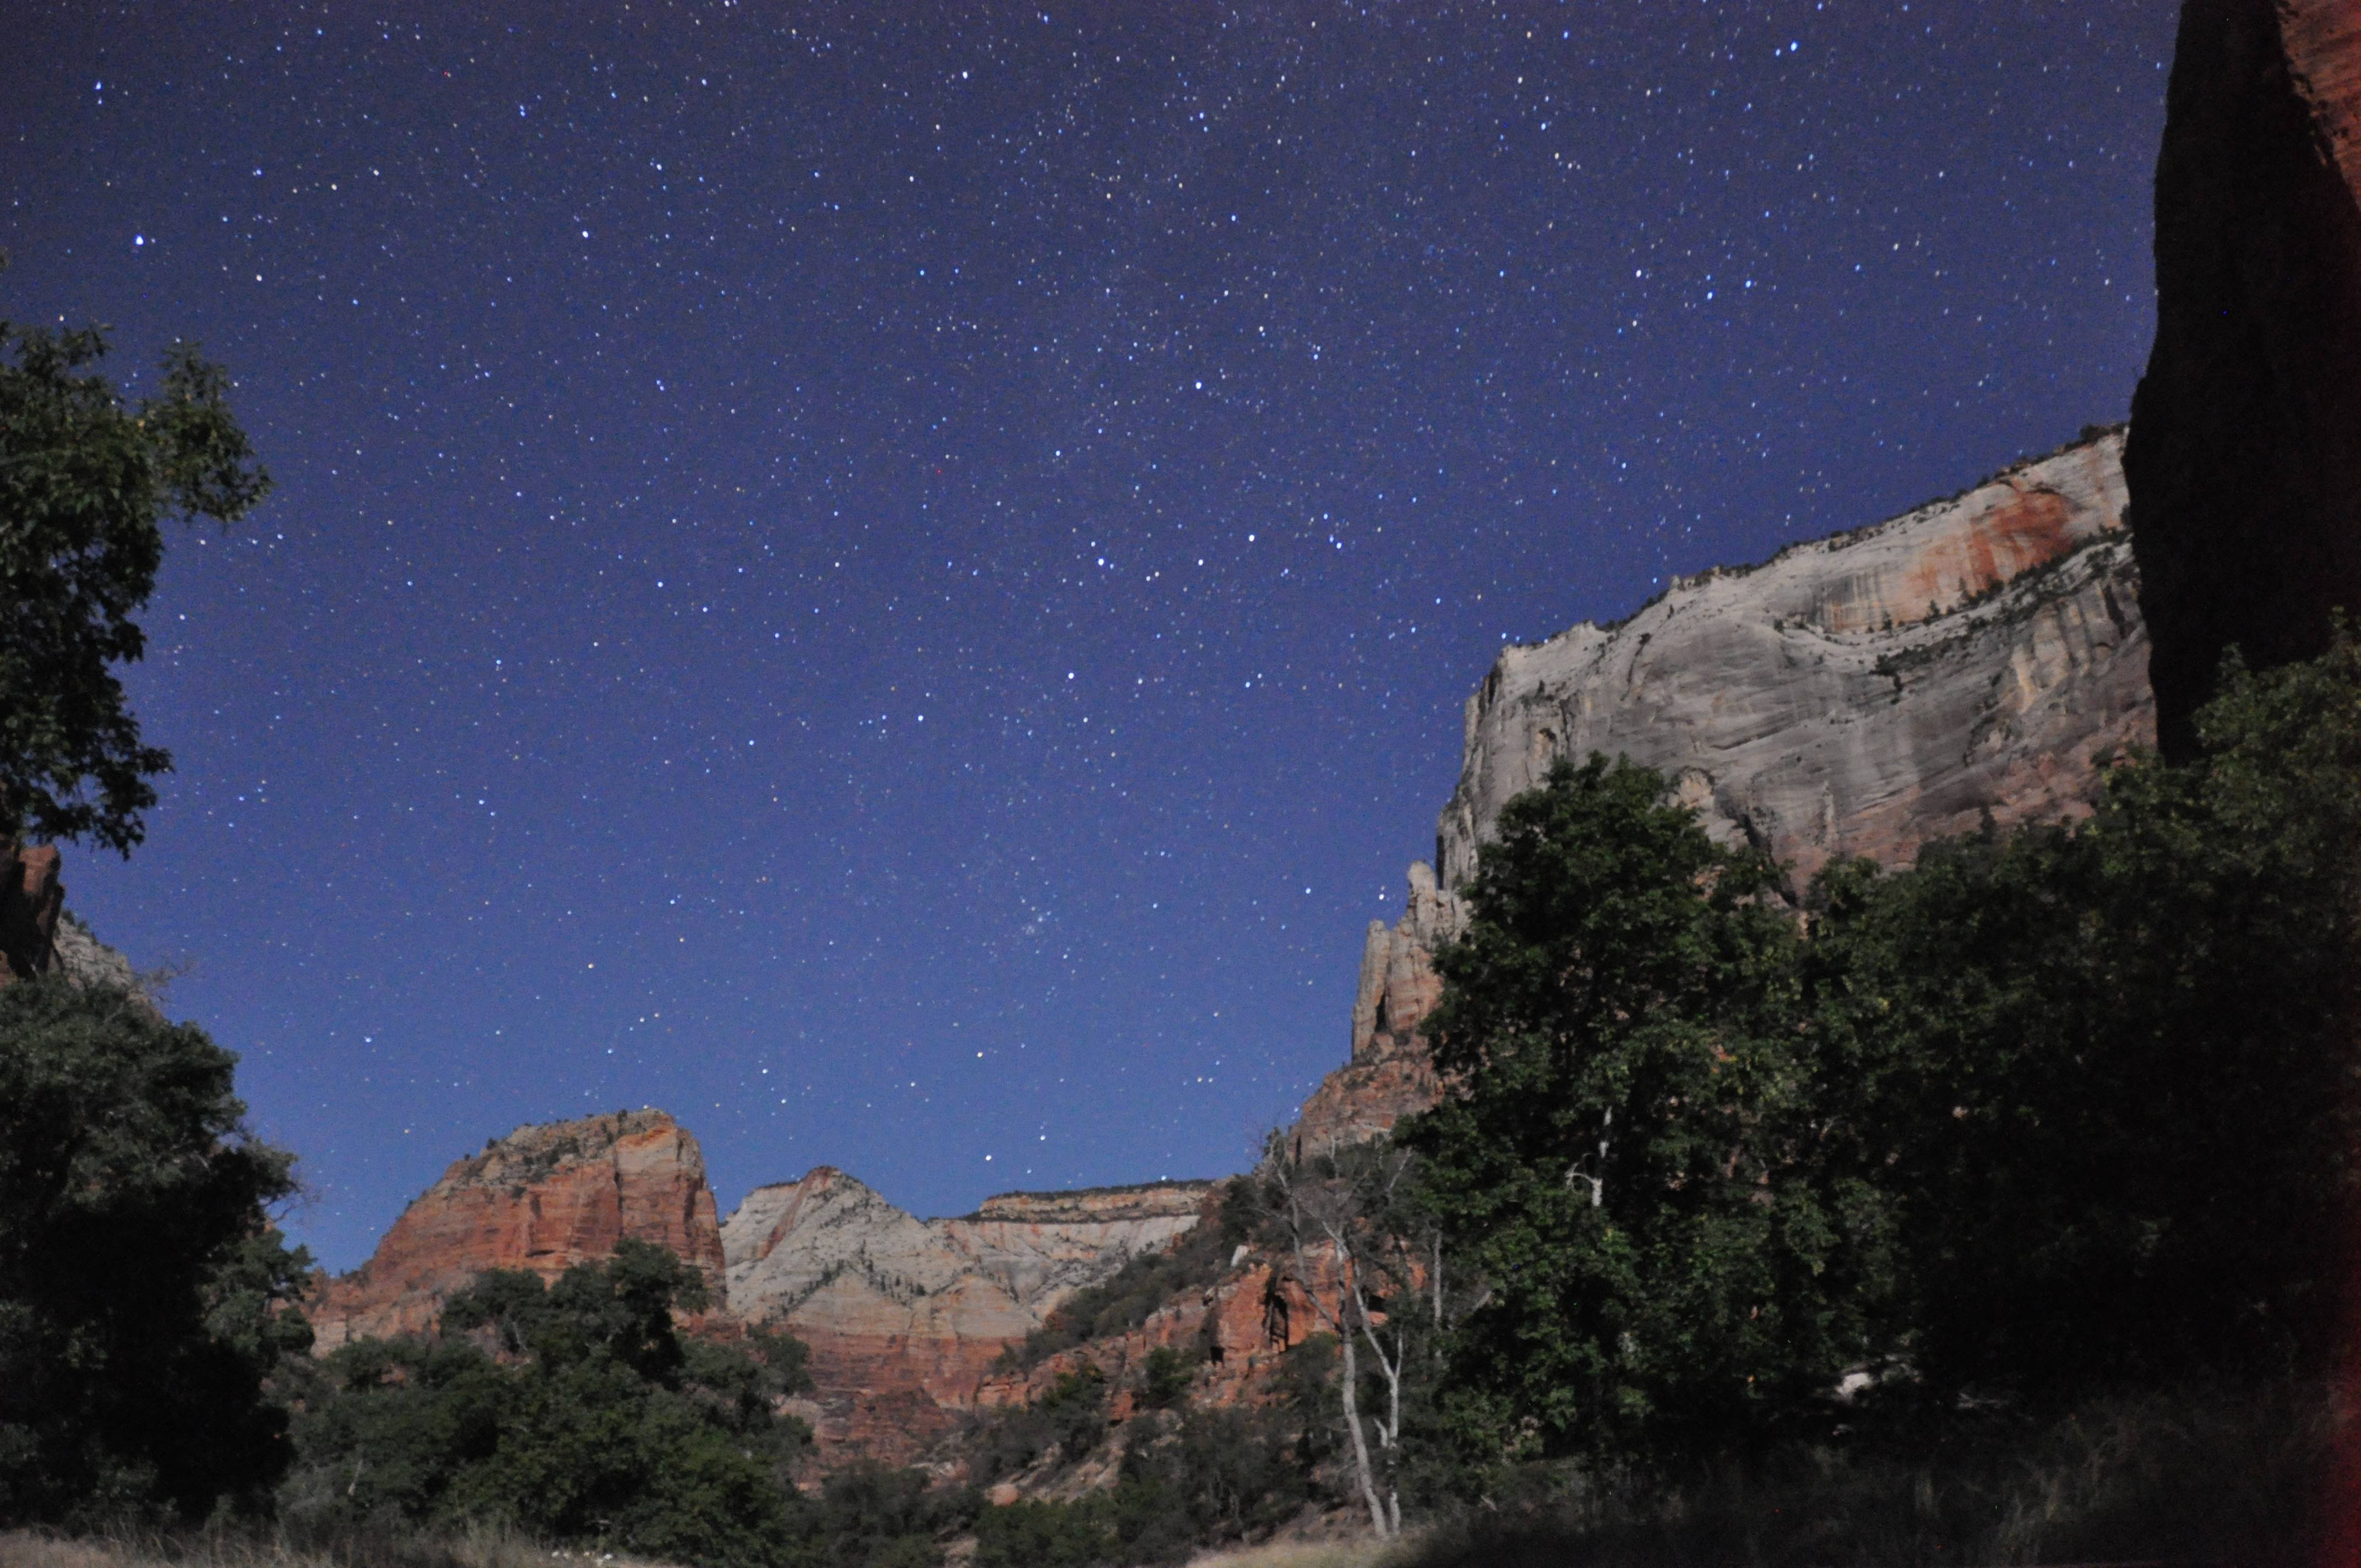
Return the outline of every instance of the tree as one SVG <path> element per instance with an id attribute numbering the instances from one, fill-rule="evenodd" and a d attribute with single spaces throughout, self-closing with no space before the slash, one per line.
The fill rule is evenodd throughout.
<path id="1" fill-rule="evenodd" d="M 1405 1391 L 1417 1354 L 1436 1344 L 1444 1326 L 1442 1238 L 1414 1199 L 1412 1162 L 1409 1152 L 1383 1140 L 1298 1157 L 1282 1133 L 1268 1138 L 1261 1175 L 1270 1212 L 1287 1240 L 1286 1273 L 1339 1348 L 1337 1389 L 1357 1487 L 1377 1535 L 1389 1539 L 1401 1531 L 1400 1486 L 1404 1464 Z M 1364 1352 L 1378 1392 L 1375 1409 L 1363 1414 Z"/>
<path id="2" fill-rule="evenodd" d="M 526 1271 L 488 1271 L 445 1304 L 440 1341 L 358 1342 L 333 1354 L 295 1431 L 302 1467 L 286 1492 L 293 1514 L 356 1524 L 390 1513 L 419 1524 L 500 1519 L 555 1540 L 592 1543 L 689 1563 L 779 1562 L 790 1548 L 798 1514 L 785 1473 L 808 1443 L 808 1429 L 776 1411 L 780 1397 L 809 1388 L 801 1343 L 758 1329 L 741 1345 L 686 1338 L 674 1319 L 707 1300 L 703 1277 L 665 1248 L 627 1238 L 609 1260 L 571 1267 L 552 1286 Z M 459 1335 L 483 1333 L 496 1354 Z"/>
<path id="3" fill-rule="evenodd" d="M 2196 720 L 2200 755 L 2186 767 L 2134 755 L 2111 771 L 2095 815 L 2081 826 L 2039 826 L 1928 845 L 1909 872 L 1882 876 L 1865 863 L 1835 868 L 1817 893 L 1815 1028 L 1857 1066 L 1831 1115 L 1858 1131 L 1847 1157 L 1888 1192 L 1902 1222 L 1909 1292 L 1895 1303 L 1914 1372 L 1938 1402 L 1966 1392 L 2042 1404 L 2193 1378 L 2322 1369 L 2340 1326 L 2334 1274 L 2354 1176 L 2356 885 L 2361 842 L 2361 652 L 2345 639 L 2324 658 L 2258 674 L 2232 663 Z"/>
<path id="4" fill-rule="evenodd" d="M 1776 870 L 1757 853 L 1716 846 L 1653 771 L 1596 755 L 1508 804 L 1468 891 L 1472 916 L 1465 938 L 1437 956 L 1445 994 L 1424 1029 L 1449 1091 L 1436 1108 L 1397 1131 L 1419 1157 L 1430 1199 L 1465 1272 L 1489 1292 L 1453 1331 L 1446 1420 L 1478 1454 L 1641 1456 L 1741 1446 L 1824 1394 L 1865 1349 L 1867 1310 L 1881 1288 L 1883 1220 L 1871 1190 L 1825 1179 L 1810 1151 L 1819 1065 L 1799 1026 L 1798 930 L 1772 894 Z"/>
<path id="5" fill-rule="evenodd" d="M 115 671 L 144 654 L 145 634 L 134 618 L 149 598 L 162 555 L 164 519 L 234 521 L 247 514 L 270 486 L 225 402 L 226 377 L 192 345 L 176 342 L 164 355 L 160 396 L 127 405 L 95 367 L 107 348 L 102 329 L 57 330 L 0 320 L 0 836 L 85 840 L 125 854 L 144 837 L 143 813 L 158 798 L 148 779 L 170 769 L 169 753 L 144 741 Z"/>
<path id="6" fill-rule="evenodd" d="M 231 1085 L 235 1058 L 193 1026 L 163 1022 L 142 998 L 44 976 L 0 988 L 0 1519 L 54 1519 L 72 1514 L 161 1508 L 200 1519 L 221 1499 L 257 1506 L 287 1464 L 286 1417 L 264 1387 L 282 1358 L 309 1349 L 310 1330 L 292 1304 L 310 1259 L 284 1246 L 269 1208 L 292 1192 L 291 1156 L 251 1137 Z"/>

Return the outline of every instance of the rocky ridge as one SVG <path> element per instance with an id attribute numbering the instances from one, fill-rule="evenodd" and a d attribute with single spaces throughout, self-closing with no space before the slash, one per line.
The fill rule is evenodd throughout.
<path id="1" fill-rule="evenodd" d="M 1411 868 L 1409 912 L 1392 928 L 1373 921 L 1365 947 L 1350 1057 L 1308 1100 L 1293 1135 L 1314 1142 L 1365 1138 L 1433 1102 L 1439 1089 L 1417 1028 L 1441 995 L 1431 956 L 1465 918 L 1458 898 L 1507 800 L 1542 782 L 1554 763 L 1601 751 L 1664 770 L 1719 840 L 1754 845 L 1788 865 L 1795 894 L 1835 854 L 1859 854 L 1901 865 L 1930 837 L 2086 813 L 2106 758 L 2127 745 L 2154 743 L 2155 723 L 2137 575 L 2127 534 L 2123 431 L 2114 429 L 2015 466 L 1959 495 L 1876 524 L 1785 550 L 1763 564 L 1686 576 L 1631 618 L 1607 627 L 1583 623 L 1541 643 L 1506 649 L 1465 708 L 1463 772 L 1438 825 L 1436 868 Z"/>
<path id="2" fill-rule="evenodd" d="M 1003 1194 L 985 1200 L 973 1215 L 923 1221 L 890 1203 L 853 1178 L 824 1166 L 794 1181 L 758 1189 L 721 1223 L 696 1137 L 663 1111 L 645 1110 L 521 1128 L 455 1164 L 403 1212 L 360 1269 L 321 1282 L 310 1312 L 321 1354 L 358 1339 L 432 1332 L 445 1299 L 487 1268 L 525 1269 L 551 1281 L 573 1265 L 606 1258 L 626 1236 L 669 1247 L 708 1275 L 718 1328 L 733 1321 L 783 1326 L 810 1344 L 815 1393 L 802 1407 L 829 1460 L 856 1453 L 905 1462 L 956 1424 L 1001 1352 L 1038 1327 L 1071 1291 L 1106 1278 L 1134 1254 L 1163 1245 L 1198 1222 L 1210 1183 L 1173 1182 L 1074 1192 Z"/>
<path id="3" fill-rule="evenodd" d="M 1075 1290 L 1106 1278 L 1132 1255 L 1161 1246 L 1197 1223 L 1211 1183 L 1176 1182 L 1068 1193 L 1013 1193 L 987 1199 L 975 1214 L 951 1219 L 917 1219 L 838 1169 L 821 1166 L 799 1179 L 752 1191 L 721 1229 L 730 1310 L 742 1321 L 782 1325 L 811 1345 L 815 1392 L 807 1414 L 829 1454 L 856 1452 L 898 1462 L 913 1458 L 970 1408 L 999 1353 L 1043 1323 L 1051 1309 Z"/>
<path id="4" fill-rule="evenodd" d="M 695 1137 L 662 1111 L 643 1110 L 522 1128 L 452 1164 L 438 1181 L 405 1209 L 366 1263 L 351 1273 L 324 1281 L 310 1311 L 321 1354 L 358 1338 L 423 1333 L 434 1328 L 443 1299 L 485 1269 L 522 1269 L 552 1281 L 576 1264 L 605 1259 L 625 1237 L 663 1245 L 705 1273 L 718 1300 L 725 1269 L 721 1235 L 700 1149 Z"/>

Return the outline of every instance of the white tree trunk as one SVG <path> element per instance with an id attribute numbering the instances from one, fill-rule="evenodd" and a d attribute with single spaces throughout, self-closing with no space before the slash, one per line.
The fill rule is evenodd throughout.
<path id="1" fill-rule="evenodd" d="M 1382 1539 L 1389 1539 L 1393 1533 L 1387 1510 L 1376 1488 L 1374 1471 L 1359 1414 L 1357 1399 L 1357 1363 L 1354 1334 L 1348 1330 L 1339 1335 L 1342 1351 L 1342 1402 L 1345 1420 L 1351 1438 L 1357 1478 L 1377 1534 Z"/>

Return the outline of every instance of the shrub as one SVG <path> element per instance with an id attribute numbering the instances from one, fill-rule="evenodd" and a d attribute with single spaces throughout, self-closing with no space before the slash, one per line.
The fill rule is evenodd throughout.
<path id="1" fill-rule="evenodd" d="M 1159 1346 L 1151 1351 L 1144 1363 L 1139 1392 L 1139 1404 L 1149 1409 L 1170 1409 L 1185 1402 L 1194 1377 L 1195 1360 L 1170 1346 Z"/>
<path id="2" fill-rule="evenodd" d="M 329 1357 L 295 1432 L 302 1467 L 285 1492 L 290 1515 L 319 1525 L 355 1528 L 383 1519 L 449 1528 L 472 1520 L 503 1520 L 546 1539 L 622 1549 L 696 1564 L 778 1560 L 793 1536 L 784 1471 L 809 1439 L 801 1423 L 773 1415 L 772 1397 L 801 1387 L 801 1360 L 780 1336 L 757 1336 L 751 1349 L 682 1342 L 672 1311 L 703 1300 L 702 1277 L 664 1249 L 627 1239 L 607 1263 L 577 1266 L 548 1288 L 529 1273 L 488 1273 L 445 1305 L 446 1328 L 479 1331 L 498 1347 L 527 1358 L 507 1365 L 467 1341 L 358 1343 Z"/>
<path id="3" fill-rule="evenodd" d="M 220 1501 L 259 1507 L 286 1464 L 285 1414 L 265 1387 L 285 1358 L 309 1349 L 310 1329 L 288 1306 L 300 1292 L 308 1257 L 283 1245 L 268 1210 L 294 1190 L 291 1156 L 250 1137 L 232 1086 L 235 1058 L 192 1025 L 167 1024 L 140 997 L 42 976 L 0 989 L 0 1522 L 156 1510 L 203 1519 Z"/>

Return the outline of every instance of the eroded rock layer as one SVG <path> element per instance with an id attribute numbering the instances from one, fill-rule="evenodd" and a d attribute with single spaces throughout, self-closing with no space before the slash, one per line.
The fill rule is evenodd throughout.
<path id="1" fill-rule="evenodd" d="M 433 1329 L 443 1299 L 485 1269 L 524 1269 L 551 1281 L 575 1264 L 606 1258 L 625 1237 L 663 1245 L 707 1273 L 719 1307 L 724 1270 L 721 1232 L 696 1138 L 662 1111 L 643 1110 L 522 1128 L 450 1166 L 437 1182 L 406 1209 L 359 1270 L 327 1281 L 311 1312 L 321 1353 L 360 1337 L 422 1333 Z"/>
<path id="2" fill-rule="evenodd" d="M 1540 783 L 1557 760 L 1618 753 L 1667 772 L 1718 838 L 1757 845 L 1788 865 L 1793 893 L 1840 852 L 1904 864 L 1927 838 L 2086 812 L 2105 756 L 2129 743 L 2153 743 L 2154 716 L 2137 576 L 2125 532 L 2122 433 L 2111 432 L 2009 470 L 1963 494 L 1876 525 L 1788 549 L 1763 565 L 1686 577 L 1629 620 L 1608 628 L 1585 623 L 1543 643 L 1507 649 L 1466 707 L 1462 777 L 1438 824 L 1438 874 L 1412 867 L 1410 911 L 1394 928 L 1373 926 L 1365 952 L 1350 1062 L 1326 1079 L 1304 1107 L 1298 1135 L 1319 1140 L 1364 1136 L 1433 1102 L 1436 1083 L 1416 1029 L 1441 993 L 1429 955 L 1462 919 L 1457 899 L 1507 800 Z"/>
<path id="3" fill-rule="evenodd" d="M 809 1344 L 816 1391 L 808 1416 L 829 1459 L 857 1453 L 898 1463 L 913 1457 L 970 1408 L 1000 1351 L 1042 1324 L 1050 1310 L 1076 1289 L 1106 1278 L 1132 1255 L 1163 1245 L 1197 1223 L 1211 1184 L 1181 1182 L 1069 1193 L 1005 1195 L 987 1200 L 975 1214 L 952 1219 L 919 1220 L 840 1171 L 822 1166 L 796 1181 L 757 1189 L 721 1228 L 731 1310 L 744 1321 L 781 1324 Z"/>

